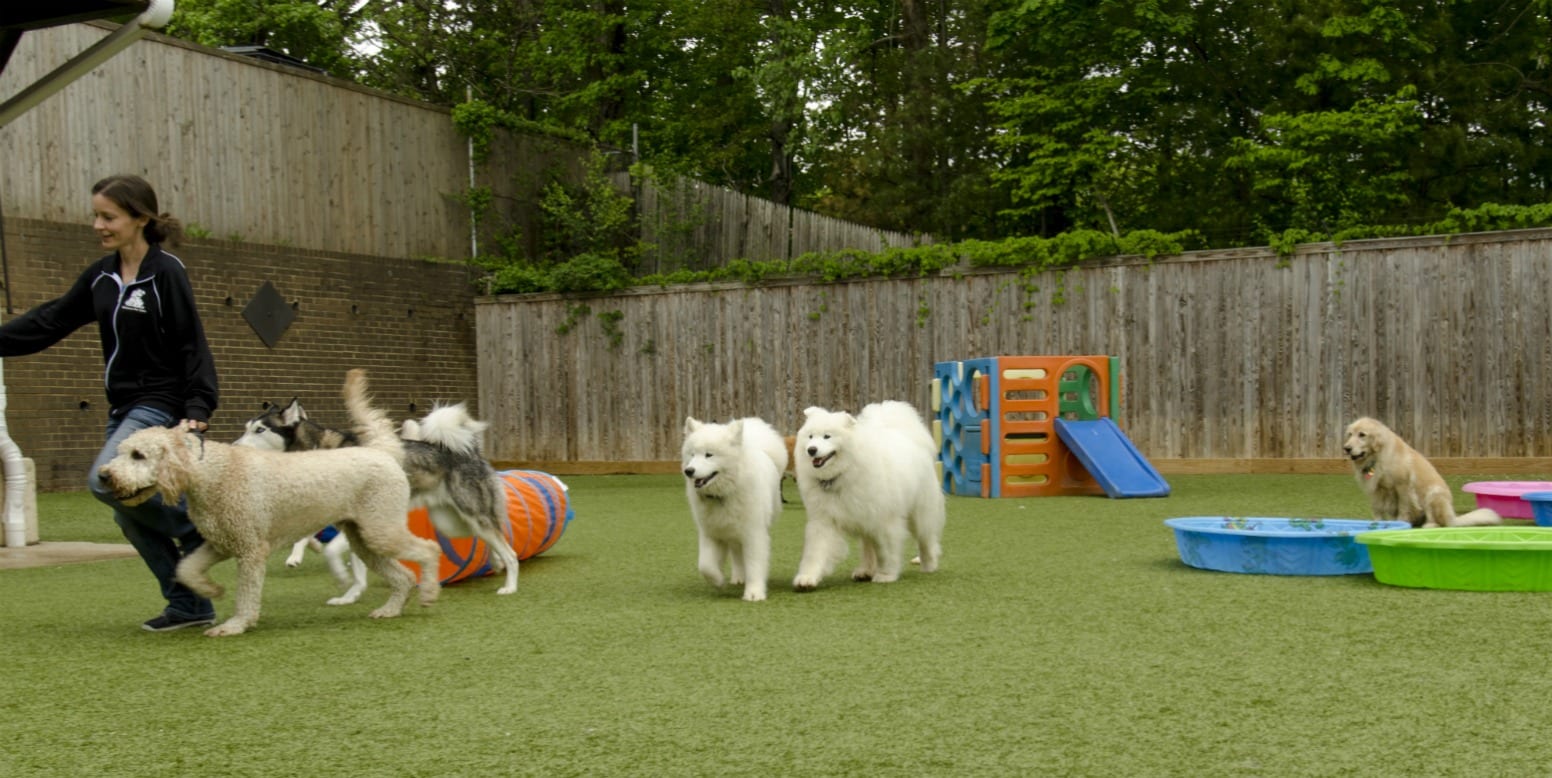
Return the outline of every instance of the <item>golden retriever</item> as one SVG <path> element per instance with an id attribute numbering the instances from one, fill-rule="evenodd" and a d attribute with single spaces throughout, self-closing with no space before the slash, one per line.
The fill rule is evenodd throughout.
<path id="1" fill-rule="evenodd" d="M 1501 516 L 1489 509 L 1479 509 L 1457 516 L 1449 487 L 1429 461 L 1383 423 L 1369 417 L 1360 417 L 1347 426 L 1343 449 L 1352 465 L 1356 481 L 1369 497 L 1374 519 L 1379 520 L 1408 520 L 1416 527 L 1497 525 L 1502 523 Z"/>

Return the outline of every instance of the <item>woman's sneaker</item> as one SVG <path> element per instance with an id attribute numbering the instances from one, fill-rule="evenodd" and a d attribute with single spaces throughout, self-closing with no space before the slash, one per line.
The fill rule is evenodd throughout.
<path id="1" fill-rule="evenodd" d="M 145 622 L 141 626 L 144 630 L 154 632 L 163 632 L 172 631 L 188 627 L 198 627 L 214 625 L 215 620 L 214 616 L 208 616 L 188 618 L 170 615 L 165 612 Z"/>

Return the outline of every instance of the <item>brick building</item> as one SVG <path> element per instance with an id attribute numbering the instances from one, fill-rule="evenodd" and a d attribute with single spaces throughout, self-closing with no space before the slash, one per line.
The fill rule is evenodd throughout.
<path id="1" fill-rule="evenodd" d="M 464 264 L 367 256 L 201 239 L 171 250 L 186 263 L 220 377 L 221 401 L 209 432 L 211 440 L 232 441 L 263 402 L 284 403 L 297 396 L 314 419 L 331 426 L 346 423 L 339 392 L 347 368 L 368 368 L 377 402 L 397 420 L 426 411 L 432 403 L 465 401 L 477 412 L 473 269 Z M 36 461 L 39 492 L 83 489 L 86 471 L 101 442 L 107 409 L 101 381 L 103 362 L 95 326 L 85 327 L 44 353 L 4 360 L 8 428 L 24 455 Z M 85 219 L 77 225 L 8 217 L 5 222 L 5 321 L 62 293 L 101 251 Z M 295 315 L 271 347 L 243 313 L 268 281 L 285 310 L 249 316 L 279 332 L 277 321 Z"/>

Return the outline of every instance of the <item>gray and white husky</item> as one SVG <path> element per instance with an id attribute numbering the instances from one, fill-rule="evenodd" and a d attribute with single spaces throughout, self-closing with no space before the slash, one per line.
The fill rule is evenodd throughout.
<path id="1" fill-rule="evenodd" d="M 504 571 L 506 578 L 496 594 L 511 594 L 517 590 L 519 560 L 504 529 L 508 526 L 504 489 L 497 474 L 482 454 L 482 435 L 489 424 L 470 417 L 463 403 L 437 406 L 422 419 L 405 421 L 400 432 L 405 448 L 405 469 L 412 489 L 411 504 L 424 506 L 437 529 L 445 536 L 478 538 L 487 545 L 493 571 Z"/>
<path id="2" fill-rule="evenodd" d="M 476 537 L 489 548 L 492 570 L 505 571 L 505 579 L 497 594 L 514 594 L 518 583 L 518 558 L 503 529 L 507 526 L 505 497 L 498 475 L 482 455 L 482 435 L 489 424 L 471 417 L 463 403 L 436 407 L 421 420 L 406 420 L 401 427 L 405 455 L 404 466 L 411 488 L 411 507 L 425 507 L 431 520 L 441 534 L 452 537 Z M 353 435 L 311 422 L 297 400 L 284 408 L 272 405 L 249 422 L 239 444 L 286 450 L 306 450 L 306 446 L 335 447 L 354 444 Z M 358 599 L 365 585 L 364 570 L 358 578 L 360 586 L 328 602 L 345 605 Z M 323 548 L 326 555 L 348 553 L 348 541 L 338 535 Z M 307 540 L 294 546 L 291 558 L 299 560 Z"/>
<path id="3" fill-rule="evenodd" d="M 302 451 L 325 450 L 358 445 L 358 439 L 354 432 L 330 428 L 310 420 L 298 399 L 294 398 L 284 407 L 266 402 L 261 413 L 248 420 L 243 434 L 233 444 L 274 451 Z M 333 605 L 343 605 L 355 603 L 367 587 L 365 563 L 350 551 L 350 546 L 344 534 L 327 530 L 295 542 L 285 562 L 287 567 L 299 567 L 307 548 L 314 547 L 323 553 L 330 570 L 344 592 L 327 603 Z"/>

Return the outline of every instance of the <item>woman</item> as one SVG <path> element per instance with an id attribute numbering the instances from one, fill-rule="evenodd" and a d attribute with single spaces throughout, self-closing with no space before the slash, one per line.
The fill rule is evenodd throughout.
<path id="1" fill-rule="evenodd" d="M 188 518 L 185 504 L 165 505 L 159 496 L 132 508 L 117 501 L 96 475 L 100 467 L 113 457 L 120 442 L 134 432 L 152 426 L 177 427 L 203 433 L 219 399 L 216 372 L 183 262 L 161 248 L 164 242 L 175 246 L 182 232 L 179 221 L 158 211 L 155 190 L 138 175 L 114 175 L 97 182 L 92 188 L 93 226 L 107 254 L 87 268 L 63 296 L 38 306 L 0 327 L 0 358 L 41 352 L 88 323 L 97 322 L 105 363 L 104 382 L 110 408 L 104 445 L 88 473 L 87 485 L 96 498 L 113 508 L 116 523 L 156 577 L 167 605 L 161 614 L 141 624 L 145 630 L 158 632 L 211 624 L 214 620 L 213 604 L 174 580 L 177 561 L 204 541 Z"/>

